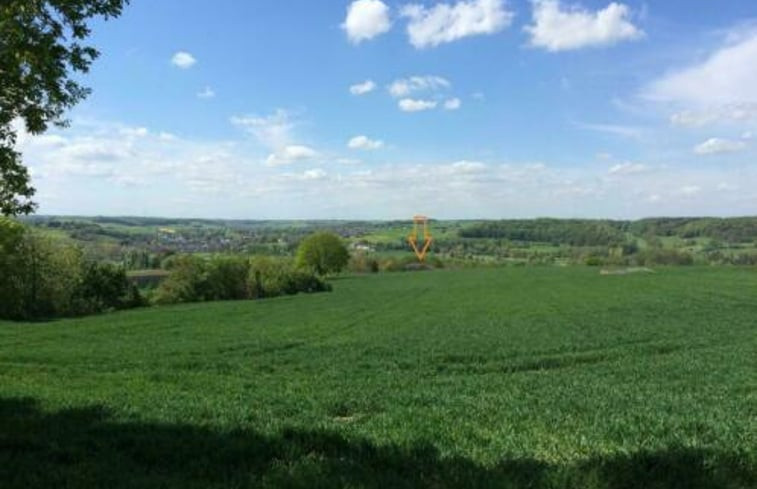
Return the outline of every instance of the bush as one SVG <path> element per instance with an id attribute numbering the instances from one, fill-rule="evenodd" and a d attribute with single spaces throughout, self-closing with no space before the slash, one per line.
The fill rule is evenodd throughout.
<path id="1" fill-rule="evenodd" d="M 328 232 L 319 232 L 311 235 L 304 239 L 297 249 L 296 261 L 297 267 L 308 269 L 314 273 L 321 276 L 332 273 L 339 273 L 347 266 L 349 259 L 349 252 L 339 236 Z"/>
<path id="2" fill-rule="evenodd" d="M 284 295 L 292 295 L 300 292 L 311 293 L 331 290 L 330 286 L 315 275 L 300 269 L 296 269 L 290 261 L 283 259 L 276 259 L 264 257 L 259 257 L 251 260 L 248 278 L 248 290 L 250 290 L 250 298 L 259 298 L 274 297 Z"/>
<path id="3" fill-rule="evenodd" d="M 225 257 L 212 260 L 208 265 L 207 278 L 207 295 L 204 300 L 238 300 L 245 299 L 249 297 L 247 282 L 249 270 L 249 264 L 246 259 L 235 257 Z"/>
<path id="4" fill-rule="evenodd" d="M 158 287 L 155 293 L 154 300 L 157 304 L 166 304 L 203 301 L 208 294 L 206 266 L 204 260 L 190 255 L 177 255 L 172 257 L 169 266 L 170 274 Z"/>
<path id="5" fill-rule="evenodd" d="M 137 288 L 129 282 L 124 269 L 109 264 L 87 263 L 83 267 L 83 271 L 80 282 L 74 292 L 71 302 L 73 309 L 71 313 L 77 315 L 97 313 L 109 310 L 132 308 L 142 306 L 144 302 Z"/>
<path id="6" fill-rule="evenodd" d="M 409 255 L 401 257 L 393 257 L 383 260 L 380 265 L 381 270 L 391 272 L 414 270 L 426 270 L 434 268 L 439 269 L 444 267 L 442 260 L 437 257 L 431 257 L 421 264 L 415 256 L 409 254 Z"/>
<path id="7" fill-rule="evenodd" d="M 250 260 L 237 257 L 229 257 L 204 259 L 188 255 L 177 255 L 172 258 L 170 274 L 159 286 L 154 295 L 154 302 L 160 304 L 225 300 L 257 299 L 295 294 L 301 292 L 310 293 L 330 290 L 330 286 L 312 273 L 296 268 L 290 260 L 261 257 Z"/>
<path id="8" fill-rule="evenodd" d="M 348 266 L 348 271 L 355 273 L 377 273 L 380 267 L 378 261 L 375 257 L 369 256 L 364 253 L 357 253 L 351 257 Z"/>
<path id="9" fill-rule="evenodd" d="M 587 256 L 585 260 L 585 264 L 588 266 L 601 266 L 605 263 L 604 262 L 603 258 L 598 256 Z"/>
<path id="10" fill-rule="evenodd" d="M 694 258 L 691 253 L 674 249 L 649 248 L 639 253 L 639 261 L 643 263 L 646 266 L 660 265 L 665 266 L 688 266 L 694 264 Z"/>
<path id="11" fill-rule="evenodd" d="M 86 262 L 80 249 L 35 236 L 17 223 L 5 219 L 0 222 L 0 275 L 3 279 L 0 283 L 0 317 L 17 320 L 81 315 L 137 306 L 143 302 L 137 290 L 129 284 L 124 269 L 109 265 Z"/>

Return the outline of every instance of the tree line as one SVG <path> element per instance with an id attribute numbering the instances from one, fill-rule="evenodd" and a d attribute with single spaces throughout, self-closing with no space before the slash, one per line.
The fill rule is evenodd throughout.
<path id="1" fill-rule="evenodd" d="M 638 221 L 574 219 L 544 219 L 487 221 L 475 223 L 461 229 L 458 234 L 463 238 L 489 238 L 525 242 L 534 242 L 580 246 L 608 246 L 619 245 L 625 242 L 629 234 L 637 237 L 656 236 L 678 237 L 683 239 L 700 238 L 711 238 L 730 243 L 742 243 L 757 241 L 757 217 L 715 218 L 706 217 L 692 218 L 669 218 L 663 217 L 642 219 Z"/>
<path id="2" fill-rule="evenodd" d="M 88 258 L 80 247 L 43 237 L 12 219 L 0 217 L 0 318 L 16 320 L 47 319 L 91 314 L 150 305 L 223 300 L 261 299 L 285 295 L 327 291 L 331 289 L 325 278 L 344 269 L 351 257 L 339 236 L 326 232 L 315 233 L 302 240 L 294 258 L 284 258 L 236 255 L 208 257 L 178 254 L 167 257 L 162 264 L 169 274 L 155 289 L 139 289 L 127 276 L 125 267 Z"/>

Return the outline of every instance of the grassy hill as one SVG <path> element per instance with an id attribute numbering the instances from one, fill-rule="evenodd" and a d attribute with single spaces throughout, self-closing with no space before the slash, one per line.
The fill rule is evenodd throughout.
<path id="1" fill-rule="evenodd" d="M 509 268 L 376 275 L 335 280 L 333 293 L 249 302 L 202 304 L 141 310 L 83 319 L 30 324 L 0 323 L 0 487 L 477 487 L 614 488 L 629 487 L 744 488 L 757 486 L 757 388 L 754 353 L 757 349 L 757 275 L 751 268 L 663 268 L 656 273 L 604 276 L 589 268 Z"/>

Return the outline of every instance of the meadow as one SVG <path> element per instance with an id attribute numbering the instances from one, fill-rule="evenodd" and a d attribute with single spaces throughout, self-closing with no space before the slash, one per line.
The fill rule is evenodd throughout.
<path id="1" fill-rule="evenodd" d="M 94 317 L 34 323 L 0 322 L 0 488 L 48 487 L 314 487 L 757 488 L 757 296 L 757 272 L 752 268 L 712 267 L 659 268 L 653 273 L 603 276 L 591 267 L 512 267 L 367 275 L 336 278 L 333 293 L 284 297 L 267 300 L 194 304 L 127 311 Z"/>

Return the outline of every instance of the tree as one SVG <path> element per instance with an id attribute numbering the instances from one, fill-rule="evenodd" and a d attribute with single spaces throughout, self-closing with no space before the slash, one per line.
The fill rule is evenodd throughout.
<path id="1" fill-rule="evenodd" d="M 300 267 L 308 268 L 318 275 L 324 275 L 330 273 L 337 273 L 345 268 L 349 260 L 349 252 L 339 236 L 328 232 L 319 232 L 311 235 L 304 239 L 297 249 L 297 265 Z"/>
<path id="2" fill-rule="evenodd" d="M 89 95 L 90 90 L 77 83 L 71 75 L 75 73 L 86 73 L 99 54 L 95 48 L 80 44 L 91 34 L 87 22 L 98 15 L 106 19 L 118 16 L 129 0 L 3 0 L 0 4 L 0 215 L 30 214 L 37 207 L 31 200 L 35 192 L 30 183 L 29 173 L 23 164 L 20 153 L 16 151 L 17 130 L 13 122 L 19 119 L 30 134 L 41 134 L 50 125 L 65 126 L 64 112 Z"/>

